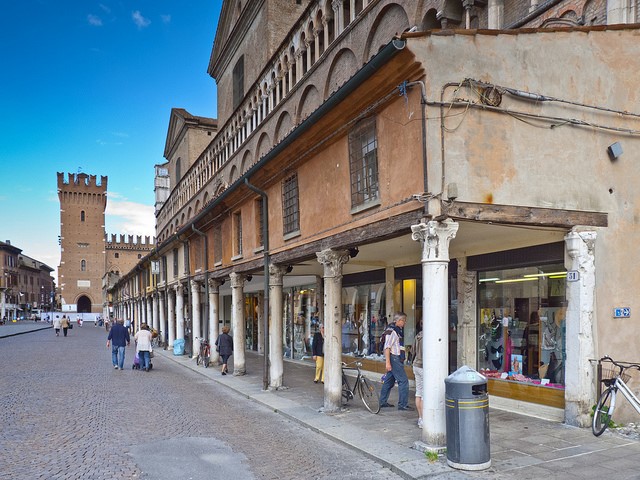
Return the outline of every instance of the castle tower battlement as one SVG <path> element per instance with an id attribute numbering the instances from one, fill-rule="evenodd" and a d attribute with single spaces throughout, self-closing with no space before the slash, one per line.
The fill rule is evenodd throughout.
<path id="1" fill-rule="evenodd" d="M 101 176 L 99 184 L 97 181 L 97 176 L 83 173 L 68 173 L 66 180 L 64 172 L 57 172 L 57 182 L 58 190 L 76 191 L 88 192 L 88 190 L 95 189 L 101 193 L 106 193 L 107 190 L 108 176 Z"/>
<path id="2" fill-rule="evenodd" d="M 105 235 L 105 249 L 115 249 L 119 250 L 126 249 L 131 249 L 149 251 L 154 248 L 156 240 L 155 237 L 144 236 L 144 242 L 142 235 L 133 236 L 135 235 L 127 235 L 119 234 L 119 239 L 117 234 L 111 234 L 109 240 L 109 235 Z"/>

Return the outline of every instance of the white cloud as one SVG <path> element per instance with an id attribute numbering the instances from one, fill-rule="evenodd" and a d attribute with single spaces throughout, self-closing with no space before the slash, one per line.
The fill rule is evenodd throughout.
<path id="1" fill-rule="evenodd" d="M 106 234 L 124 234 L 148 236 L 155 237 L 155 222 L 154 207 L 130 201 L 118 194 L 109 193 L 106 211 Z"/>
<path id="2" fill-rule="evenodd" d="M 103 4 L 99 4 L 100 7 L 104 12 L 109 13 L 111 12 L 111 9 L 107 6 Z"/>
<path id="3" fill-rule="evenodd" d="M 167 24 L 171 22 L 171 15 L 167 15 L 169 14 L 165 15 L 161 15 L 161 19 L 163 23 Z"/>
<path id="4" fill-rule="evenodd" d="M 134 11 L 132 14 L 132 18 L 134 22 L 138 27 L 139 28 L 144 28 L 150 25 L 151 21 L 143 16 L 140 12 L 141 11 Z"/>
<path id="5" fill-rule="evenodd" d="M 88 22 L 90 25 L 97 26 L 102 26 L 103 24 L 101 18 L 95 15 L 89 14 L 87 17 Z"/>

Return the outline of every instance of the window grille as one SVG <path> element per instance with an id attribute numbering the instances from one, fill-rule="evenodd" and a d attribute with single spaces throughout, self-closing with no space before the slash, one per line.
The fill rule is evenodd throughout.
<path id="1" fill-rule="evenodd" d="M 283 231 L 284 235 L 290 234 L 299 231 L 300 226 L 299 211 L 299 196 L 297 174 L 293 174 L 284 180 L 282 185 L 283 207 Z"/>
<path id="2" fill-rule="evenodd" d="M 352 208 L 377 200 L 379 195 L 377 149 L 376 123 L 374 118 L 361 121 L 349 135 L 350 177 L 351 175 L 351 196 Z"/>

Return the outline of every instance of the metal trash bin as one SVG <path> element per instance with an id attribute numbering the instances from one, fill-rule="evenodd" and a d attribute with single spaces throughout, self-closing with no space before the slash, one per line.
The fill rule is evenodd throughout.
<path id="1" fill-rule="evenodd" d="M 445 393 L 447 452 L 447 464 L 454 468 L 464 470 L 482 470 L 491 467 L 487 382 L 486 378 L 468 366 L 463 366 L 445 379 Z"/>

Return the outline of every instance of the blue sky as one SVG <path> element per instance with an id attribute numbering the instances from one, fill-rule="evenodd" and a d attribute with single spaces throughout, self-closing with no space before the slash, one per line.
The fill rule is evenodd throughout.
<path id="1" fill-rule="evenodd" d="M 197 116 L 216 117 L 216 82 L 206 73 L 222 0 L 120 0 L 116 1 L 66 0 L 22 0 L 2 2 L 0 15 L 0 241 L 9 240 L 26 254 L 57 269 L 60 257 L 57 237 L 60 232 L 56 172 L 108 175 L 107 233 L 153 235 L 154 165 L 164 162 L 163 153 L 171 107 L 180 107 Z"/>

